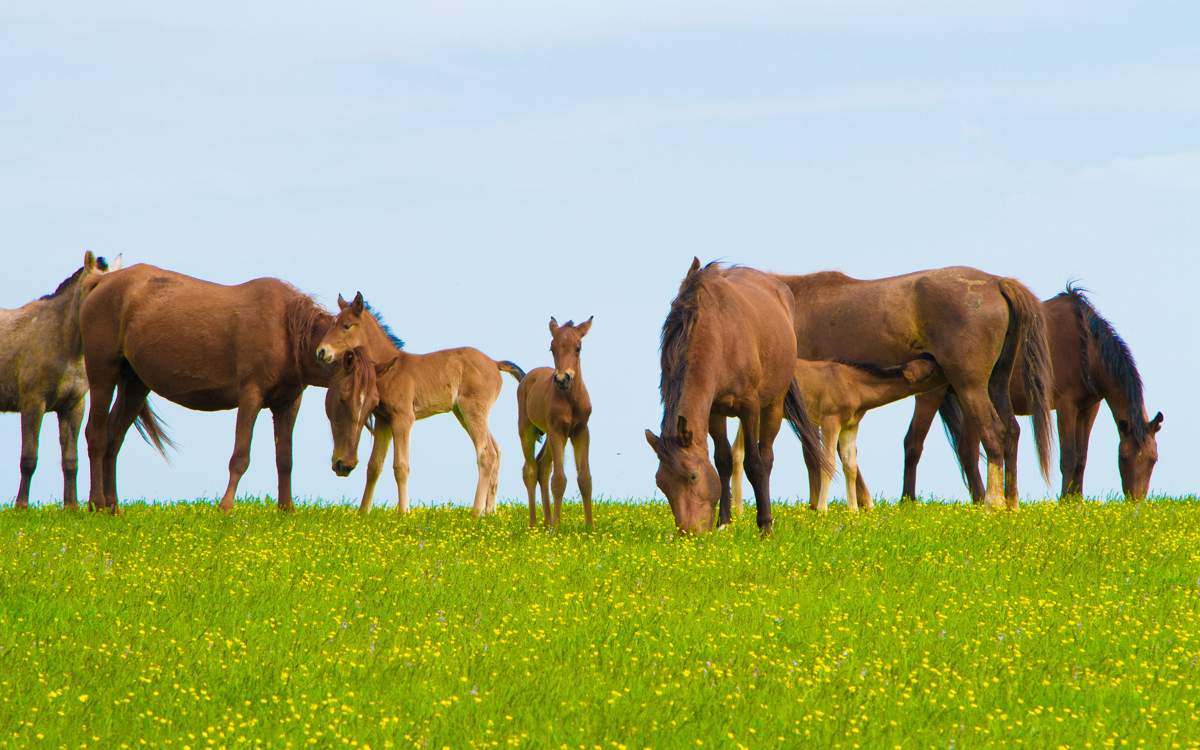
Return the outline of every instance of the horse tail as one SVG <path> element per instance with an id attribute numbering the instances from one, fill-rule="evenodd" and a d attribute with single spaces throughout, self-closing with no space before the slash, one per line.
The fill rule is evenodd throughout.
<path id="1" fill-rule="evenodd" d="M 167 433 L 165 424 L 157 414 L 147 398 L 135 419 L 134 425 L 141 437 L 167 459 L 167 449 L 177 449 L 176 445 Z"/>
<path id="2" fill-rule="evenodd" d="M 1053 384 L 1052 364 L 1047 337 L 1045 321 L 1040 302 L 1028 288 L 1014 279 L 1006 278 L 999 281 L 1000 291 L 1008 303 L 1012 316 L 1010 323 L 1010 333 L 1016 332 L 1024 374 L 1024 388 L 1032 414 L 1041 473 L 1044 479 L 1049 482 L 1052 445 L 1052 430 L 1050 418 Z"/>
<path id="3" fill-rule="evenodd" d="M 510 361 L 504 360 L 496 362 L 498 369 L 513 376 L 519 384 L 525 378 L 526 372 L 516 364 Z"/>
<path id="4" fill-rule="evenodd" d="M 798 384 L 794 379 L 790 384 L 784 403 L 784 416 L 793 431 L 800 440 L 805 461 L 808 466 L 819 466 L 822 471 L 830 474 L 834 473 L 836 467 L 828 460 L 822 448 L 821 437 L 815 425 L 811 422 Z"/>

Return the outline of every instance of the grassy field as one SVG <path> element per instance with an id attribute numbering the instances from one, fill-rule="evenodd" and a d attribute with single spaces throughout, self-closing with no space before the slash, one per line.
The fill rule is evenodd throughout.
<path id="1" fill-rule="evenodd" d="M 596 533 L 583 532 L 573 504 L 560 534 L 527 530 L 525 509 L 513 505 L 478 523 L 460 509 L 419 509 L 406 519 L 382 509 L 363 519 L 348 509 L 310 507 L 286 516 L 265 505 L 244 504 L 226 518 L 207 505 L 131 506 L 118 518 L 48 510 L 0 512 L 0 744 L 16 746 L 529 747 L 972 747 L 1020 743 L 1034 747 L 1200 747 L 1200 501 L 1123 504 L 1033 504 L 1013 515 L 942 505 L 888 507 L 854 518 L 838 507 L 822 518 L 796 507 L 779 507 L 774 537 L 760 541 L 748 515 L 727 532 L 700 539 L 677 539 L 665 505 L 600 504 Z"/>

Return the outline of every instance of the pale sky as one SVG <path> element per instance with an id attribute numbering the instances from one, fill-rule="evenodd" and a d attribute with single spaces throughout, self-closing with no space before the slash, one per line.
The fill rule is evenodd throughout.
<path id="1" fill-rule="evenodd" d="M 467 344 L 530 368 L 549 363 L 547 318 L 596 318 L 583 352 L 583 375 L 594 400 L 592 463 L 597 496 L 651 497 L 655 463 L 641 430 L 659 425 L 657 341 L 662 319 L 693 254 L 794 274 L 835 268 L 865 278 L 961 263 L 1020 278 L 1045 299 L 1076 278 L 1131 345 L 1145 378 L 1149 409 L 1166 413 L 1152 492 L 1182 494 L 1196 490 L 1189 457 L 1196 448 L 1196 250 L 1200 242 L 1200 7 L 1193 2 L 1011 2 L 984 8 L 958 2 L 659 2 L 553 3 L 358 3 L 24 3 L 0 14 L 0 242 L 7 271 L 0 277 L 0 306 L 14 307 L 51 290 L 78 266 L 84 248 L 229 284 L 265 275 L 284 277 L 332 308 L 337 295 L 361 290 L 416 352 Z M 225 484 L 235 414 L 198 414 L 155 398 L 180 448 L 168 465 L 132 436 L 118 466 L 124 499 L 218 497 Z M 416 502 L 470 501 L 476 468 L 470 442 L 450 414 L 419 422 L 413 436 L 411 492 Z M 298 422 L 295 485 L 298 496 L 339 501 L 359 497 L 364 469 L 344 480 L 333 476 L 322 390 L 309 390 Z M 910 401 L 870 414 L 860 433 L 860 466 L 876 494 L 898 495 Z M 500 497 L 523 500 L 513 381 L 507 378 L 491 422 L 503 450 Z M 1119 493 L 1115 429 L 1104 408 L 1091 442 L 1088 494 Z M 935 426 L 918 485 L 925 494 L 966 498 L 951 452 Z M 269 413 L 261 415 L 242 494 L 274 494 L 276 485 Z M 772 490 L 781 499 L 807 492 L 798 446 L 786 431 L 780 437 Z M 0 498 L 12 500 L 18 481 L 19 418 L 0 414 Z M 46 419 L 35 500 L 61 498 L 56 424 Z M 1022 444 L 1021 491 L 1028 498 L 1052 493 L 1037 475 L 1028 426 Z M 395 503 L 389 470 L 377 500 Z"/>

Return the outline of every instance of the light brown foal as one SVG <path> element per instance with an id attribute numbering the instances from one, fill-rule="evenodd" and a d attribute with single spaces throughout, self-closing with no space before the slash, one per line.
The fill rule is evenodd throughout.
<path id="1" fill-rule="evenodd" d="M 390 443 L 394 440 L 394 474 L 398 492 L 398 510 L 408 512 L 409 439 L 415 420 L 452 411 L 473 442 L 477 456 L 478 478 L 473 505 L 475 517 L 495 511 L 500 459 L 499 447 L 488 426 L 489 414 L 502 389 L 501 370 L 521 380 L 525 373 L 512 362 L 494 360 L 475 348 L 464 347 L 413 355 L 401 349 L 403 343 L 394 337 L 367 306 L 360 292 L 351 303 L 338 299 L 340 311 L 316 351 L 317 358 L 326 363 L 340 362 L 327 390 L 326 405 L 334 440 L 332 468 L 339 476 L 348 476 L 357 464 L 358 440 L 369 417 L 374 416 L 373 444 L 360 511 L 369 511 Z"/>
<path id="2" fill-rule="evenodd" d="M 820 427 L 826 470 L 809 464 L 810 508 L 821 511 L 827 510 L 836 458 L 840 458 L 846 485 L 847 506 L 850 511 L 873 508 L 873 500 L 858 470 L 856 441 L 860 422 L 868 411 L 907 397 L 941 387 L 947 382 L 943 371 L 930 356 L 911 360 L 899 366 L 885 368 L 867 364 L 798 359 L 796 363 L 795 378 L 803 395 L 809 417 Z M 740 501 L 741 464 L 737 461 L 733 485 Z M 739 429 L 735 456 L 743 442 L 743 435 Z"/>
<path id="3" fill-rule="evenodd" d="M 537 525 L 535 489 L 540 484 L 544 525 L 557 529 L 566 483 L 564 457 L 566 441 L 570 440 L 577 471 L 577 480 L 584 510 L 585 523 L 588 528 L 593 526 L 588 422 L 592 407 L 583 379 L 580 363 L 581 341 L 591 328 L 592 318 L 576 326 L 571 320 L 561 327 L 553 316 L 549 323 L 554 368 L 540 367 L 529 372 L 522 380 L 518 389 L 518 430 L 524 456 L 523 478 L 527 489 L 531 528 Z M 546 444 L 535 459 L 534 451 L 538 437 L 546 435 Z M 549 503 L 551 487 L 554 499 L 553 514 Z"/>

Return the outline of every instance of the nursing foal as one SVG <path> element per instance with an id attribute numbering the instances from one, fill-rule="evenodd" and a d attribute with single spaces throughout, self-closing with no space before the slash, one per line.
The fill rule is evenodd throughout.
<path id="1" fill-rule="evenodd" d="M 588 459 L 589 439 L 588 421 L 592 410 L 590 399 L 584 384 L 580 362 L 581 341 L 591 328 L 592 318 L 576 326 L 571 320 L 561 327 L 553 316 L 549 323 L 554 367 L 541 367 L 528 372 L 518 387 L 518 429 L 524 457 L 523 477 L 528 495 L 531 528 L 537 524 L 535 488 L 541 486 L 544 525 L 553 528 L 558 527 L 562 500 L 566 486 L 564 463 L 565 443 L 570 440 L 577 471 L 577 480 L 582 500 L 586 527 L 591 528 L 593 523 L 590 468 Z M 546 444 L 535 459 L 534 451 L 537 439 L 546 435 Z M 554 505 L 552 514 L 548 489 L 553 488 Z"/>

